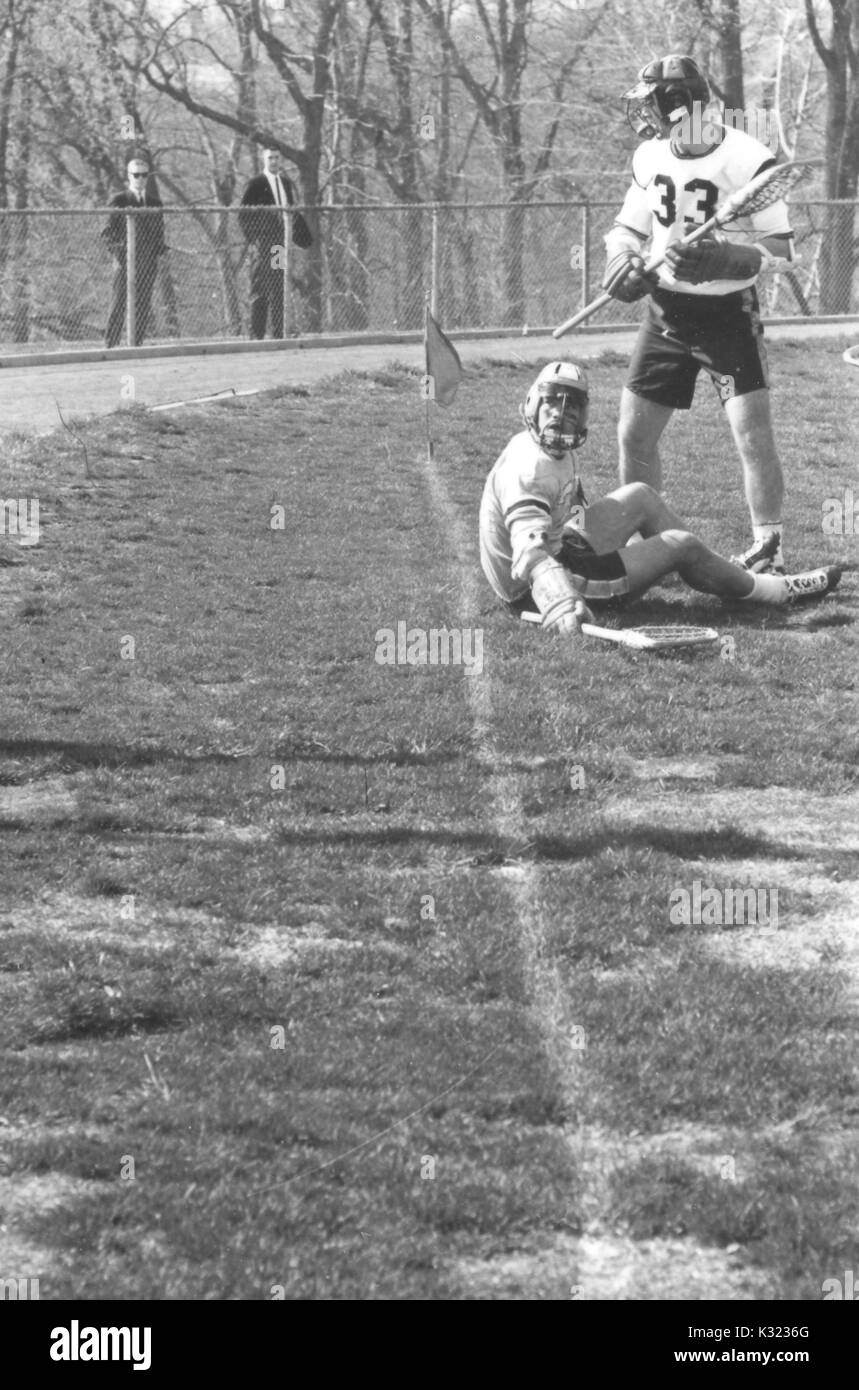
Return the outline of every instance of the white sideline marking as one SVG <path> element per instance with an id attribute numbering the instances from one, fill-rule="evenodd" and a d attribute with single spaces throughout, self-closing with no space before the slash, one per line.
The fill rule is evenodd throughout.
<path id="1" fill-rule="evenodd" d="M 546 926 L 540 906 L 539 869 L 533 864 L 524 862 L 504 874 L 519 924 L 526 982 L 551 1059 L 563 1077 L 582 1054 L 572 1046 L 561 974 L 545 957 Z M 508 771 L 503 777 L 494 770 L 489 781 L 489 811 L 495 830 L 502 838 L 525 841 L 529 837 L 521 797 Z M 480 673 L 465 672 L 464 683 L 480 753 L 491 767 L 497 768 L 499 760 L 494 741 L 491 680 L 485 669 Z M 444 482 L 434 464 L 425 456 L 423 463 L 434 506 L 443 519 L 458 556 L 468 555 L 472 548 L 471 537 L 460 519 Z M 458 563 L 460 598 L 463 613 L 477 612 L 480 600 L 476 568 Z"/>
<path id="2" fill-rule="evenodd" d="M 843 361 L 851 365 L 859 367 L 859 345 L 854 345 L 844 351 L 842 355 Z"/>

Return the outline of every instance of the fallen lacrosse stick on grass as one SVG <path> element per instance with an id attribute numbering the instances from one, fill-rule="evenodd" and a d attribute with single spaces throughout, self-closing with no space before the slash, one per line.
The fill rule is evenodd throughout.
<path id="1" fill-rule="evenodd" d="M 771 167 L 756 176 L 724 202 L 710 219 L 690 232 L 673 246 L 688 246 L 715 230 L 742 216 L 763 210 L 782 198 L 790 188 L 820 161 L 791 161 Z M 604 292 L 596 299 L 554 330 L 552 337 L 558 339 L 589 318 L 613 298 L 608 292 Z M 641 274 L 649 274 L 662 266 L 666 258 L 664 254 L 647 261 Z"/>
<path id="2" fill-rule="evenodd" d="M 663 650 L 690 648 L 715 648 L 720 640 L 720 634 L 713 628 L 691 625 L 648 625 L 634 628 L 620 629 L 606 628 L 585 622 L 581 624 L 581 631 L 586 636 L 639 650 Z M 540 613 L 526 611 L 521 614 L 522 620 L 537 624 L 543 622 Z"/>

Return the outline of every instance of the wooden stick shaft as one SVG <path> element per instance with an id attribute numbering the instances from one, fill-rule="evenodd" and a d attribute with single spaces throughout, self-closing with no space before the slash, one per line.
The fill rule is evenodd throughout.
<path id="1" fill-rule="evenodd" d="M 608 292 L 604 292 L 574 316 L 554 330 L 552 336 L 557 339 L 563 336 L 595 313 L 613 298 Z M 705 223 L 695 229 L 673 245 L 678 246 L 691 245 L 716 227 L 722 224 L 718 212 Z M 645 263 L 643 273 L 648 274 L 658 269 L 664 264 L 666 256 L 663 254 L 652 258 Z"/>

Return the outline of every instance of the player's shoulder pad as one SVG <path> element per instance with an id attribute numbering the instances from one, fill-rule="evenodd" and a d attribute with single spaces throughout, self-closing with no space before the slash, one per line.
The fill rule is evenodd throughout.
<path id="1" fill-rule="evenodd" d="M 643 141 L 636 149 L 633 156 L 632 167 L 633 180 L 639 187 L 646 189 L 652 181 L 658 170 L 661 144 L 663 151 L 668 148 L 667 142 L 661 141 L 654 138 Z"/>
<path id="2" fill-rule="evenodd" d="M 552 464 L 552 458 L 533 438 L 527 429 L 523 429 L 511 438 L 504 452 L 504 458 L 524 475 L 531 475 Z"/>
<path id="3" fill-rule="evenodd" d="M 741 184 L 747 182 L 766 167 L 777 162 L 771 149 L 760 141 L 743 130 L 730 126 L 725 126 L 723 139 L 720 146 L 725 166 L 729 168 Z"/>
<path id="4" fill-rule="evenodd" d="M 569 471 L 569 456 L 565 455 L 563 459 L 556 459 L 541 448 L 527 430 L 522 430 L 510 440 L 499 461 L 499 466 L 510 482 L 514 477 L 523 491 L 534 492 L 542 496 L 556 492 L 560 475 Z"/>

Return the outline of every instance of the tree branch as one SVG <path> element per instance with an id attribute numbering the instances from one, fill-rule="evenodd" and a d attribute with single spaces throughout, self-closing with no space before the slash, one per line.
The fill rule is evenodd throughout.
<path id="1" fill-rule="evenodd" d="M 822 39 L 817 22 L 813 0 L 804 0 L 807 26 L 814 48 L 827 70 L 832 70 L 835 65 L 835 56 L 834 51 L 826 46 Z"/>

